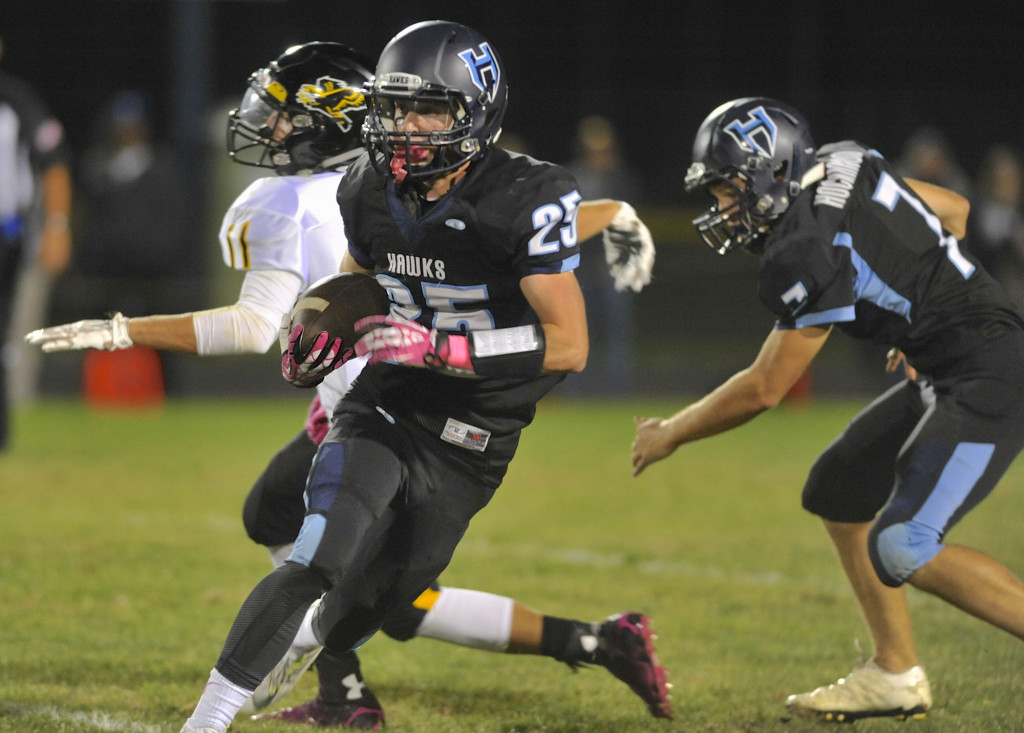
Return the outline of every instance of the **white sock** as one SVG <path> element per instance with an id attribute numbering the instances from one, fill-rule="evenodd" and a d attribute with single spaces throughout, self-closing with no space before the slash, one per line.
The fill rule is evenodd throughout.
<path id="1" fill-rule="evenodd" d="M 194 728 L 212 728 L 218 731 L 225 731 L 241 707 L 253 694 L 253 690 L 246 690 L 229 681 L 214 668 L 193 714 L 186 722 Z"/>
<path id="2" fill-rule="evenodd" d="M 485 592 L 456 588 L 442 587 L 439 596 L 424 618 L 416 632 L 417 636 L 427 637 L 478 649 L 501 652 L 508 648 L 514 605 L 513 599 Z"/>
<path id="3" fill-rule="evenodd" d="M 313 620 L 315 613 L 321 602 L 321 599 L 317 599 L 308 609 L 292 642 L 292 648 L 300 649 L 304 653 L 324 644 L 316 637 L 313 627 Z"/>
<path id="4" fill-rule="evenodd" d="M 274 546 L 266 546 L 273 565 L 275 569 L 283 565 L 291 553 L 294 548 L 294 543 Z"/>

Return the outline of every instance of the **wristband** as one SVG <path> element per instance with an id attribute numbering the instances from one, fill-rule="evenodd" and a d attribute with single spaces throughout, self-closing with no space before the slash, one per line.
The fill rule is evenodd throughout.
<path id="1" fill-rule="evenodd" d="M 479 376 L 488 377 L 532 378 L 540 375 L 543 364 L 546 344 L 543 328 L 539 325 L 531 325 L 510 328 L 474 331 L 468 334 L 470 357 L 474 372 Z"/>

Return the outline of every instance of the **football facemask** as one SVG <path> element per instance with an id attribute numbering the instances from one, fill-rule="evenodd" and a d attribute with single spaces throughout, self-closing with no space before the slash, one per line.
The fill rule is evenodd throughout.
<path id="1" fill-rule="evenodd" d="M 694 163 L 686 174 L 686 191 L 704 190 L 715 202 L 708 210 L 693 220 L 693 224 L 704 242 L 719 255 L 724 255 L 740 246 L 756 253 L 760 235 L 766 232 L 768 227 L 764 219 L 765 200 L 754 192 L 724 176 L 706 173 L 702 163 Z M 728 188 L 727 201 L 723 208 L 720 197 L 712 191 L 717 187 Z M 737 174 L 735 178 L 744 178 Z"/>
<path id="2" fill-rule="evenodd" d="M 457 169 L 480 152 L 478 141 L 471 136 L 470 120 L 465 106 L 459 96 L 451 91 L 423 86 L 419 78 L 396 74 L 375 82 L 371 113 L 367 119 L 366 139 L 368 143 L 385 152 L 391 174 L 399 184 L 407 179 L 417 180 L 438 178 Z M 411 118 L 415 129 L 405 129 Z"/>

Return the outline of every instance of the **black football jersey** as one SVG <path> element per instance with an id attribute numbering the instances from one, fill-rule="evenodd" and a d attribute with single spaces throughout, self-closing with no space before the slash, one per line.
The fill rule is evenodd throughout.
<path id="1" fill-rule="evenodd" d="M 580 249 L 576 240 L 576 208 L 580 198 L 574 178 L 562 167 L 492 148 L 450 192 L 417 216 L 409 212 L 394 181 L 377 173 L 365 155 L 350 167 L 338 190 L 338 201 L 345 224 L 350 253 L 359 265 L 374 272 L 389 294 L 394 311 L 427 327 L 456 332 L 511 327 L 538 323 L 519 287 L 519 279 L 532 274 L 566 272 L 578 266 Z M 498 435 L 514 435 L 534 417 L 535 403 L 563 377 L 554 374 L 531 379 L 464 378 L 389 364 L 377 364 L 364 369 L 352 389 L 371 393 L 374 401 L 393 414 L 407 415 L 431 430 L 440 430 L 448 416 Z"/>
<path id="2" fill-rule="evenodd" d="M 767 235 L 760 269 L 759 295 L 763 303 L 778 316 L 778 329 L 832 324 L 854 337 L 901 349 L 918 370 L 932 375 L 1002 329 L 1024 327 L 1000 286 L 968 255 L 961 251 L 954 237 L 943 230 L 937 216 L 922 202 L 877 152 L 851 141 L 824 146 L 818 153 L 825 175 L 801 193 Z"/>

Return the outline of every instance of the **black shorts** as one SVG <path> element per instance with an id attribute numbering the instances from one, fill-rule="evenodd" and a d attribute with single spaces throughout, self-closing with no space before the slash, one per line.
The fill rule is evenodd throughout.
<path id="1" fill-rule="evenodd" d="M 291 559 L 308 564 L 326 579 L 331 587 L 325 598 L 317 624 L 330 649 L 350 648 L 369 632 L 379 628 L 388 614 L 400 605 L 409 604 L 438 577 L 447 566 L 472 517 L 489 502 L 495 490 L 452 460 L 451 451 L 458 450 L 414 424 L 405 424 L 370 407 L 348 403 L 348 410 L 336 416 L 331 432 L 316 454 L 307 489 L 309 509 Z"/>
<path id="2" fill-rule="evenodd" d="M 255 542 L 270 547 L 285 545 L 294 541 L 302 524 L 306 512 L 303 495 L 316 447 L 304 430 L 297 435 L 274 456 L 250 490 L 243 507 L 243 522 L 248 535 Z"/>
<path id="3" fill-rule="evenodd" d="M 932 379 L 924 377 L 895 386 L 863 410 L 815 462 L 803 491 L 803 507 L 826 519 L 839 522 L 868 522 L 877 518 L 878 525 L 886 526 L 913 518 L 941 485 L 942 493 L 929 503 L 929 519 L 942 535 L 990 493 L 1024 445 L 1024 333 L 1014 332 L 988 343 L 958 365 L 955 373 Z"/>

